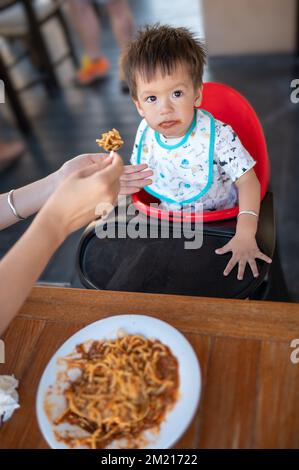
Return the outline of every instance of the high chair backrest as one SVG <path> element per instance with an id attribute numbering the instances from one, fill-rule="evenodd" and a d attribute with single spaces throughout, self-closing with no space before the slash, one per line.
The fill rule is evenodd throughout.
<path id="1" fill-rule="evenodd" d="M 269 182 L 269 172 L 270 174 L 268 154 L 266 143 L 262 127 L 258 118 L 254 110 L 247 100 L 237 91 L 231 87 L 222 83 L 206 82 L 203 88 L 203 98 L 200 108 L 206 109 L 216 118 L 230 125 L 237 134 L 243 145 L 257 162 L 254 168 L 261 185 L 261 198 L 263 198 L 267 190 Z"/>

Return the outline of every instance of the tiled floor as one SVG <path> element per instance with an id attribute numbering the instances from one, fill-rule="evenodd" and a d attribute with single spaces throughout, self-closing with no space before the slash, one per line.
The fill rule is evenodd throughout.
<path id="1" fill-rule="evenodd" d="M 78 89 L 72 85 L 71 80 L 73 72 L 70 64 L 61 68 L 62 79 L 65 83 L 63 96 L 51 101 L 40 88 L 26 94 L 24 100 L 33 122 L 37 139 L 29 143 L 28 151 L 18 164 L 0 175 L 0 191 L 4 192 L 13 187 L 21 186 L 45 175 L 59 167 L 64 161 L 77 154 L 98 151 L 94 141 L 101 133 L 112 127 L 118 128 L 125 139 L 125 145 L 122 152 L 124 159 L 128 161 L 139 118 L 128 96 L 121 94 L 118 84 L 117 70 L 118 51 L 109 26 L 104 15 L 103 47 L 112 64 L 112 70 L 109 78 L 101 83 L 87 89 Z M 292 104 L 290 100 L 290 84 L 292 79 L 299 76 L 299 71 L 293 58 L 286 56 L 259 57 L 224 59 L 210 59 L 205 74 L 205 79 L 224 82 L 235 87 L 248 98 L 255 108 L 260 118 L 266 134 L 271 164 L 271 187 L 274 192 L 278 240 L 282 261 L 283 270 L 292 299 L 299 302 L 299 238 L 297 232 L 299 228 L 299 200 L 298 196 L 299 164 L 297 146 L 299 142 L 298 124 L 299 120 L 299 104 Z M 157 21 L 190 27 L 202 37 L 204 36 L 201 17 L 198 2 L 173 0 L 170 9 L 167 2 L 139 0 L 135 0 L 131 2 L 137 24 L 152 23 Z M 80 233 L 76 233 L 66 241 L 51 261 L 42 276 L 42 280 L 79 286 L 75 271 L 75 254 Z M 15 243 L 31 221 L 26 221 L 3 231 L 0 235 L 0 257 Z M 3 104 L 0 119 L 1 137 L 14 135 L 7 116 L 8 106 Z"/>

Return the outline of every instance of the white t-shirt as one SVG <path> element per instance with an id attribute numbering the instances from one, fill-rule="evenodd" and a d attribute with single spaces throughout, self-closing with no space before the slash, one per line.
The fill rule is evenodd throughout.
<path id="1" fill-rule="evenodd" d="M 241 143 L 237 135 L 230 126 L 216 119 L 209 113 L 203 110 L 196 110 L 193 121 L 186 135 L 182 137 L 167 139 L 149 127 L 144 119 L 140 123 L 136 136 L 131 160 L 131 164 L 146 163 L 154 173 L 151 178 L 153 183 L 143 189 L 162 201 L 161 208 L 168 210 L 194 210 L 202 204 L 204 210 L 217 210 L 233 207 L 237 201 L 237 191 L 234 182 L 247 171 L 251 169 L 256 163 Z"/>

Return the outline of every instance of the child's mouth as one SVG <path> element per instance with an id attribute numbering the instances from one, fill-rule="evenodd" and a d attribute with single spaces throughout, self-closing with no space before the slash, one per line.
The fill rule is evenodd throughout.
<path id="1" fill-rule="evenodd" d="M 174 126 L 180 122 L 177 120 L 171 120 L 169 121 L 163 121 L 159 126 L 164 129 L 168 129 Z"/>

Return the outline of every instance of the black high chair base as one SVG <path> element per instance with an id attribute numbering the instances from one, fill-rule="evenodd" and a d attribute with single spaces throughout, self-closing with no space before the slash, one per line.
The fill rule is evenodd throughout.
<path id="1" fill-rule="evenodd" d="M 98 238 L 95 224 L 86 230 L 81 239 L 77 256 L 77 265 L 80 278 L 83 284 L 88 288 L 106 290 L 189 295 L 228 298 L 265 298 L 269 290 L 271 265 L 258 261 L 259 277 L 255 279 L 247 265 L 243 281 L 237 280 L 237 270 L 236 266 L 229 276 L 223 277 L 223 271 L 232 254 L 216 255 L 214 250 L 228 242 L 235 232 L 236 220 L 210 223 L 203 226 L 203 242 L 201 247 L 197 249 L 185 249 L 185 242 L 190 242 L 190 238 L 193 233 L 191 226 L 189 232 L 184 228 L 184 235 L 177 239 L 178 234 L 176 224 L 170 224 L 171 229 L 169 238 L 163 238 L 160 233 L 159 238 L 119 238 Z M 272 194 L 268 193 L 263 200 L 257 237 L 260 249 L 273 258 L 275 243 L 275 235 Z M 116 218 L 116 234 L 119 230 L 126 234 L 129 221 L 124 221 Z M 148 225 L 148 220 L 144 217 L 140 222 Z"/>

